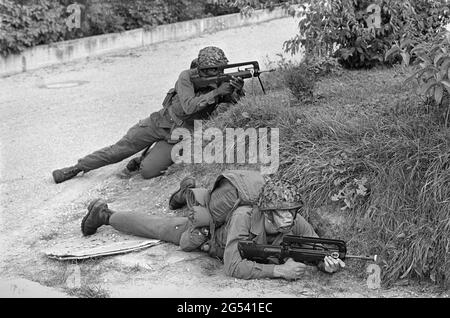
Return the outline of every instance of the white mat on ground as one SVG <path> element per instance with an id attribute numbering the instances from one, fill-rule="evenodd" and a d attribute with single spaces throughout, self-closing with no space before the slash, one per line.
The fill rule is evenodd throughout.
<path id="1" fill-rule="evenodd" d="M 87 244 L 83 244 L 83 246 L 74 246 L 70 244 L 70 242 L 63 243 L 43 251 L 46 256 L 52 259 L 63 260 L 78 260 L 126 253 L 140 250 L 154 246 L 163 243 L 159 240 L 150 240 L 147 239 L 143 240 L 130 240 L 110 243 L 108 242 L 102 242 L 100 246 L 97 242 L 92 242 L 92 246 L 87 246 Z"/>

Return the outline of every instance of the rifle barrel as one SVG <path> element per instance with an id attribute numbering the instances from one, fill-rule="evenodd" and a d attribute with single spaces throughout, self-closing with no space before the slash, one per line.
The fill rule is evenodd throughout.
<path id="1" fill-rule="evenodd" d="M 350 255 L 346 255 L 345 258 L 348 259 L 358 259 L 372 261 L 377 262 L 378 260 L 378 255 L 370 256 L 364 256 Z"/>
<path id="2" fill-rule="evenodd" d="M 276 69 L 268 69 L 270 70 L 265 70 L 259 71 L 260 75 L 261 73 L 272 72 L 276 71 Z"/>

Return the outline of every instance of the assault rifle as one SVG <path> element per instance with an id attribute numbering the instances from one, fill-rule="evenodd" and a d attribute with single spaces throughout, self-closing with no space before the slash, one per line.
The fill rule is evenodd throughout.
<path id="1" fill-rule="evenodd" d="M 265 245 L 257 244 L 252 241 L 238 241 L 238 249 L 242 258 L 261 263 L 267 263 L 276 260 L 279 264 L 284 263 L 286 258 L 291 258 L 295 261 L 304 263 L 308 265 L 318 265 L 320 261 L 323 261 L 325 256 L 330 256 L 336 259 L 339 258 L 342 260 L 349 259 L 357 259 L 376 262 L 378 261 L 378 256 L 364 256 L 348 255 L 345 241 L 340 240 L 306 237 L 291 235 L 286 235 L 283 239 L 281 246 L 271 245 Z"/>
<path id="2" fill-rule="evenodd" d="M 259 63 L 255 61 L 246 62 L 231 64 L 202 67 L 197 68 L 199 71 L 211 69 L 217 69 L 220 73 L 218 76 L 202 77 L 197 74 L 192 76 L 191 79 L 194 84 L 194 87 L 199 88 L 204 88 L 212 84 L 216 84 L 218 86 L 224 82 L 228 82 L 234 77 L 239 77 L 243 79 L 257 77 L 265 95 L 265 90 L 261 80 L 260 75 L 265 72 L 271 72 L 276 70 L 274 69 L 265 71 L 261 71 L 259 67 Z M 223 73 L 225 69 L 238 68 L 236 72 Z M 243 67 L 244 66 L 249 66 L 241 70 L 239 67 Z"/>

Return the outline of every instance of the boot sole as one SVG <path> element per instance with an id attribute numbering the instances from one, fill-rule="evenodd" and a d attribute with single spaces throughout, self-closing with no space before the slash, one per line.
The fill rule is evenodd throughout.
<path id="1" fill-rule="evenodd" d="M 81 224 L 81 231 L 84 236 L 88 236 L 93 234 L 89 234 L 85 233 L 84 228 L 85 223 L 88 217 L 91 215 L 93 206 L 98 202 L 102 200 L 103 199 L 94 199 L 88 206 L 88 212 L 83 218 Z"/>

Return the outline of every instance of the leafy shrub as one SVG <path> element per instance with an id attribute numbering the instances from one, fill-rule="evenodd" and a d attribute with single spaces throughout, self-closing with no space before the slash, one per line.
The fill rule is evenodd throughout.
<path id="1" fill-rule="evenodd" d="M 81 0 L 75 1 L 82 6 L 81 28 L 69 30 L 66 24 L 66 18 L 70 15 L 66 11 L 67 6 L 75 2 L 70 0 L 19 0 L 15 1 L 7 0 L 0 2 L 0 18 L 2 25 L 0 32 L 0 54 L 5 56 L 10 54 L 19 53 L 27 47 L 64 40 L 127 30 L 144 27 L 145 28 L 163 24 L 171 23 L 193 19 L 238 12 L 243 8 L 248 6 L 247 2 L 256 8 L 261 6 L 267 1 L 222 1 L 196 0 L 130 0 L 126 1 L 114 0 Z"/>
<path id="2" fill-rule="evenodd" d="M 291 92 L 299 101 L 307 103 L 311 103 L 313 100 L 313 92 L 316 80 L 315 74 L 307 68 L 307 66 L 303 63 L 297 66 L 293 66 L 289 67 L 284 70 L 284 80 L 286 87 L 288 87 Z"/>
<path id="3" fill-rule="evenodd" d="M 220 2 L 214 2 L 210 1 L 205 4 L 205 13 L 208 14 L 215 16 L 218 16 L 227 14 L 238 13 L 240 12 L 240 8 L 244 7 L 245 3 L 243 1 L 227 2 L 224 1 Z"/>
<path id="4" fill-rule="evenodd" d="M 403 64 L 406 65 L 413 61 L 414 57 L 411 53 L 412 48 L 418 44 L 434 42 L 445 29 L 446 25 L 450 22 L 450 10 L 445 0 L 417 0 L 413 2 L 414 4 L 414 16 L 407 19 L 399 33 L 400 37 L 396 38 L 392 44 L 391 48 L 385 53 L 385 60 L 388 61 L 396 58 L 401 58 Z"/>
<path id="5" fill-rule="evenodd" d="M 101 0 L 91 0 L 86 10 L 86 24 L 87 30 L 86 34 L 100 34 L 135 29 L 135 28 L 148 27 L 192 19 L 198 18 L 205 15 L 204 10 L 205 1 L 199 1 L 195 2 L 191 0 L 176 1 L 172 0 L 165 1 L 161 0 L 132 0 L 125 2 L 117 0 L 111 0 L 107 1 Z"/>
<path id="6" fill-rule="evenodd" d="M 273 69 L 273 72 L 263 73 L 261 77 L 266 90 L 279 90 L 288 89 L 299 101 L 308 102 L 313 101 L 315 82 L 324 77 L 342 74 L 342 68 L 335 58 L 327 57 L 322 57 L 306 55 L 299 64 L 298 63 L 288 60 L 281 54 L 276 54 L 280 58 L 278 61 L 268 60 L 265 70 Z"/>
<path id="7" fill-rule="evenodd" d="M 450 98 L 450 78 L 449 74 L 450 66 L 450 42 L 447 34 L 443 33 L 437 35 L 429 42 L 423 42 L 413 45 L 411 40 L 406 40 L 399 45 L 394 45 L 386 54 L 386 60 L 396 55 L 401 56 L 403 66 L 413 65 L 412 75 L 404 81 L 405 85 L 411 82 L 416 82 L 418 93 L 426 98 L 428 106 L 433 106 L 431 110 L 436 116 L 442 120 L 445 126 L 447 126 L 450 113 L 449 96 Z"/>
<path id="8" fill-rule="evenodd" d="M 308 69 L 315 74 L 317 78 L 326 76 L 331 75 L 338 75 L 341 73 L 342 69 L 341 65 L 339 64 L 337 59 L 331 57 L 323 56 L 322 57 L 316 56 L 310 56 L 308 54 L 305 58 L 305 63 Z"/>
<path id="9" fill-rule="evenodd" d="M 98 35 L 107 33 L 120 32 L 126 30 L 125 25 L 125 18 L 117 13 L 114 7 L 109 3 L 92 3 L 86 10 L 85 18 L 82 23 L 83 23 L 82 30 L 83 34 L 90 35 Z"/>
<path id="10" fill-rule="evenodd" d="M 373 17 L 371 13 L 366 11 L 373 2 L 368 0 L 322 0 L 318 1 L 306 0 L 304 10 L 301 14 L 302 18 L 299 23 L 300 34 L 284 43 L 284 50 L 296 54 L 302 45 L 308 54 L 323 56 L 335 56 L 342 65 L 348 68 L 367 68 L 386 62 L 384 56 L 394 43 L 399 41 L 405 37 L 413 38 L 418 40 L 424 38 L 449 21 L 449 13 L 445 0 L 407 0 L 403 1 L 385 0 L 378 2 L 379 8 L 380 25 L 369 29 L 369 18 Z"/>
<path id="11" fill-rule="evenodd" d="M 450 21 L 450 9 L 446 0 L 414 0 L 410 2 L 414 7 L 413 15 L 403 23 L 403 29 L 401 33 L 402 39 L 410 39 L 414 43 L 423 42 L 427 42 L 433 39 L 436 35 L 440 33 Z"/>
<path id="12" fill-rule="evenodd" d="M 63 40 L 68 32 L 65 22 L 65 8 L 57 2 L 46 0 L 39 0 L 37 3 L 26 6 L 7 0 L 0 2 L 0 20 L 2 24 L 0 31 L 0 54 L 4 56 L 14 53 L 18 53 L 27 47 L 42 44 Z"/>
<path id="13" fill-rule="evenodd" d="M 359 180 L 359 179 L 348 180 L 348 177 L 338 178 L 334 180 L 334 186 L 340 186 L 344 183 L 343 187 L 335 194 L 330 197 L 333 202 L 339 202 L 344 203 L 340 210 L 350 209 L 358 205 L 358 201 L 365 198 L 369 193 L 367 186 L 368 179 L 365 177 Z M 343 153 L 341 153 L 341 156 L 346 155 Z"/>
<path id="14" fill-rule="evenodd" d="M 417 56 L 416 70 L 405 82 L 416 80 L 419 88 L 419 93 L 431 99 L 432 103 L 436 105 L 436 111 L 442 113 L 440 114 L 445 120 L 445 126 L 447 126 L 450 112 L 449 98 L 450 90 L 450 42 L 448 36 L 444 35 L 441 40 L 437 40 L 430 44 L 424 43 L 416 45 L 411 51 L 412 56 Z"/>

